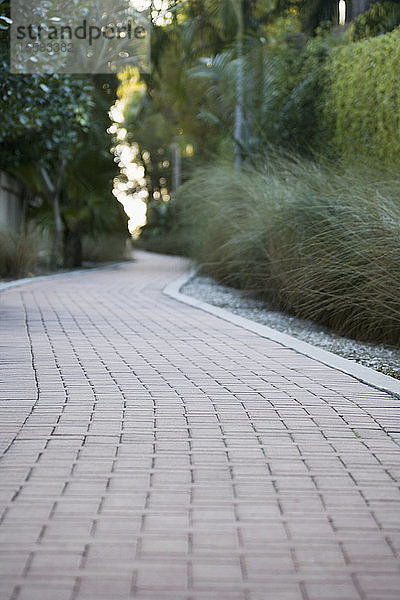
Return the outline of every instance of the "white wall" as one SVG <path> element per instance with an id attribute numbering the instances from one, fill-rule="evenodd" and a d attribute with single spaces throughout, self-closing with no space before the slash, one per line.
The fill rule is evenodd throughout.
<path id="1" fill-rule="evenodd" d="M 0 229 L 7 229 L 17 231 L 23 223 L 24 218 L 23 199 L 23 191 L 22 186 L 18 181 L 8 174 L 4 172 L 0 172 Z"/>

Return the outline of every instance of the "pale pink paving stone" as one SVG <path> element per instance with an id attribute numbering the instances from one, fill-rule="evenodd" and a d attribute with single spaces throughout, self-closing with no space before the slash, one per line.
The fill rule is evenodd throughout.
<path id="1" fill-rule="evenodd" d="M 395 439 L 399 426 L 400 400 L 283 346 L 163 295 L 162 288 L 187 268 L 181 259 L 138 253 L 136 262 L 109 269 L 37 282 L 0 293 L 0 335 L 7 359 L 0 363 L 0 495 L 1 600 L 314 600 L 397 600 L 399 587 L 400 497 L 396 479 L 400 472 L 400 451 Z"/>

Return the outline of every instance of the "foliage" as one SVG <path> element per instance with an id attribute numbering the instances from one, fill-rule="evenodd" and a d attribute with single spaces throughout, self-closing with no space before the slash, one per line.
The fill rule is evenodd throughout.
<path id="1" fill-rule="evenodd" d="M 30 224 L 18 233 L 4 230 L 0 230 L 0 277 L 9 278 L 26 276 L 36 271 L 41 261 L 43 251 L 46 244 L 46 236 L 42 229 L 34 225 Z"/>
<path id="2" fill-rule="evenodd" d="M 15 75 L 10 72 L 8 30 L 10 23 L 9 19 L 0 32 L 0 99 L 2 111 L 2 119 L 0 123 L 0 169 L 14 169 L 23 163 L 36 162 L 39 156 L 43 164 L 55 164 L 61 154 L 68 158 L 77 144 L 80 132 L 88 128 L 92 103 L 93 87 L 87 79 L 69 75 Z M 8 3 L 3 3 L 3 15 L 8 19 Z"/>
<path id="3" fill-rule="evenodd" d="M 152 37 L 152 52 L 153 70 L 151 75 L 141 78 L 147 88 L 141 99 L 134 95 L 130 103 L 134 110 L 127 111 L 123 125 L 128 131 L 127 142 L 140 146 L 141 162 L 144 169 L 150 200 L 170 194 L 174 186 L 174 154 L 177 145 L 181 156 L 183 181 L 189 177 L 193 165 L 206 161 L 223 149 L 228 147 L 226 140 L 228 135 L 234 143 L 234 126 L 238 108 L 246 113 L 249 146 L 254 147 L 261 132 L 261 125 L 257 115 L 253 118 L 253 110 L 237 105 L 237 74 L 239 62 L 237 42 L 242 26 L 247 35 L 243 43 L 254 54 L 252 66 L 259 73 L 258 59 L 264 51 L 264 35 L 276 6 L 259 0 L 193 0 L 176 5 L 169 26 L 155 27 Z M 248 74 L 249 88 L 245 102 L 259 105 L 264 81 L 251 81 Z M 257 133 L 250 133 L 253 127 L 257 127 Z M 285 3 L 285 12 L 290 3 Z M 244 154 L 248 149 L 242 148 Z"/>
<path id="4" fill-rule="evenodd" d="M 0 96 L 3 113 L 0 129 L 1 152 L 0 157 L 0 169 L 13 169 L 24 163 L 36 161 L 39 155 L 44 164 L 52 164 L 58 155 L 71 156 L 78 141 L 80 132 L 88 127 L 90 111 L 92 104 L 90 84 L 72 76 L 58 75 L 45 76 L 27 75 L 13 75 L 9 73 L 5 61 L 1 63 L 0 86 Z"/>
<path id="5" fill-rule="evenodd" d="M 127 238 L 120 235 L 111 233 L 105 236 L 84 235 L 82 241 L 82 257 L 84 261 L 97 263 L 112 262 L 118 262 L 131 259 L 130 243 Z"/>
<path id="6" fill-rule="evenodd" d="M 356 17 L 350 27 L 349 34 L 351 38 L 356 41 L 384 34 L 390 32 L 400 24 L 400 4 L 390 1 L 374 3 L 367 11 Z"/>
<path id="7" fill-rule="evenodd" d="M 207 268 L 208 272 L 224 283 L 239 286 L 269 299 L 277 308 L 326 324 L 338 332 L 366 339 L 379 339 L 397 343 L 400 339 L 400 308 L 398 283 L 400 279 L 399 242 L 400 210 L 397 198 L 398 182 L 368 179 L 365 171 L 341 168 L 339 174 L 333 166 L 292 158 L 277 157 L 271 162 L 269 170 L 241 173 L 232 172 L 230 166 L 219 166 L 202 170 L 178 192 L 177 198 L 182 214 L 182 230 L 190 254 Z"/>
<path id="8" fill-rule="evenodd" d="M 325 120 L 323 113 L 323 98 L 328 82 L 327 64 L 329 60 L 333 49 L 344 45 L 341 36 L 321 29 L 316 36 L 306 41 L 303 47 L 299 48 L 290 41 L 286 61 L 281 65 L 280 80 L 287 76 L 289 80 L 289 87 L 285 91 L 280 104 L 275 107 L 275 114 L 270 115 L 271 119 L 275 124 L 275 136 L 270 135 L 270 141 L 293 150 L 309 153 L 318 150 L 326 150 L 334 133 L 329 126 L 331 122 Z M 283 90 L 280 84 L 279 89 Z"/>
<path id="9" fill-rule="evenodd" d="M 116 169 L 109 151 L 110 139 L 106 132 L 109 123 L 107 114 L 115 93 L 115 77 L 81 77 L 61 74 L 43 75 L 12 75 L 8 65 L 8 13 L 4 12 L 6 19 L 1 32 L 0 49 L 0 59 L 2 70 L 0 77 L 0 99 L 3 116 L 0 125 L 0 169 L 8 170 L 19 177 L 32 194 L 42 199 L 42 206 L 31 206 L 29 216 L 53 233 L 55 242 L 53 249 L 53 264 L 59 266 L 63 257 L 64 266 L 78 266 L 82 259 L 82 237 L 85 233 L 96 234 L 113 231 L 126 237 L 126 220 L 122 217 L 120 208 L 111 195 L 112 183 Z M 2 2 L 3 10 L 8 8 L 7 3 Z"/>
<path id="10" fill-rule="evenodd" d="M 31 142 L 32 156 L 24 152 L 24 164 L 14 165 L 12 169 L 32 192 L 43 199 L 40 207 L 31 207 L 28 214 L 31 219 L 54 233 L 54 221 L 51 204 L 48 200 L 49 194 L 42 175 L 41 166 L 56 168 L 60 153 L 67 156 L 62 174 L 60 193 L 60 216 L 63 227 L 63 265 L 70 268 L 82 264 L 82 238 L 84 234 L 95 235 L 118 232 L 123 239 L 127 237 L 126 219 L 121 208 L 115 201 L 111 193 L 113 179 L 117 171 L 109 150 L 109 137 L 106 131 L 108 123 L 107 111 L 111 101 L 109 95 L 113 93 L 107 78 L 99 76 L 90 84 L 91 92 L 90 101 L 91 105 L 90 122 L 87 127 L 75 130 L 69 139 L 61 140 L 58 154 L 55 147 L 48 151 L 48 159 L 44 156 L 37 157 L 38 147 Z M 54 109 L 54 120 L 63 119 L 63 104 L 60 94 L 58 107 Z M 67 145 L 72 139 L 76 139 L 73 147 Z M 78 90 L 80 86 L 77 80 L 74 84 Z M 74 97 L 76 101 L 79 97 L 79 90 Z M 54 144 L 54 138 L 49 145 Z"/>
<path id="11" fill-rule="evenodd" d="M 93 107 L 91 117 L 91 122 L 88 131 L 82 132 L 76 152 L 66 167 L 64 178 L 64 186 L 62 207 L 61 211 L 66 235 L 74 235 L 77 242 L 81 246 L 83 235 L 99 236 L 99 234 L 119 234 L 124 240 L 127 235 L 127 220 L 120 205 L 116 203 L 111 193 L 113 185 L 113 180 L 118 172 L 117 166 L 112 159 L 109 147 L 110 139 L 106 129 L 109 123 L 108 112 L 109 106 L 114 93 L 115 83 L 106 76 L 96 76 L 94 80 Z"/>
<path id="12" fill-rule="evenodd" d="M 387 165 L 398 165 L 400 160 L 400 90 L 398 74 L 398 66 L 400 59 L 400 30 L 392 33 L 347 45 L 334 50 L 331 58 L 328 62 L 326 71 L 329 81 L 326 92 L 324 111 L 325 118 L 330 122 L 334 133 L 334 141 L 341 155 L 347 160 L 351 160 L 360 155 L 368 156 Z"/>
<path id="13" fill-rule="evenodd" d="M 153 43 L 157 48 L 157 38 L 160 37 L 165 41 L 160 56 L 155 56 L 155 65 L 151 75 L 144 77 L 145 85 L 137 80 L 137 73 L 128 73 L 120 78 L 119 98 L 125 107 L 124 121 L 119 125 L 128 131 L 125 142 L 141 150 L 135 161 L 143 166 L 149 198 L 161 198 L 169 195 L 173 186 L 174 146 L 178 146 L 183 169 L 183 176 L 187 177 L 190 172 L 190 163 L 194 160 L 191 155 L 195 154 L 198 161 L 209 157 L 211 149 L 216 150 L 220 137 L 215 126 L 209 128 L 208 135 L 204 137 L 204 124 L 195 117 L 206 100 L 205 93 L 200 84 L 188 80 L 186 76 L 186 60 L 183 50 L 183 41 L 176 26 L 172 25 L 160 31 L 156 29 L 153 35 Z"/>
<path id="14" fill-rule="evenodd" d="M 337 0 L 301 0 L 298 2 L 293 2 L 294 7 L 298 6 L 303 31 L 311 35 L 315 33 L 322 24 L 330 23 L 330 24 L 338 22 L 338 4 Z"/>
<path id="15" fill-rule="evenodd" d="M 139 238 L 135 243 L 135 246 L 148 250 L 165 254 L 178 255 L 186 254 L 187 249 L 187 245 L 184 234 L 180 226 L 180 208 L 177 204 L 174 198 L 167 203 L 153 200 L 148 203 L 147 224 Z"/>
<path id="16" fill-rule="evenodd" d="M 61 202 L 60 212 L 63 224 L 64 266 L 71 268 L 81 264 L 83 257 L 83 235 L 102 237 L 111 234 L 119 234 L 124 241 L 127 236 L 126 218 L 120 205 L 116 203 L 111 193 L 114 177 L 118 171 L 109 150 L 109 136 L 106 130 L 109 122 L 107 114 L 112 90 L 107 77 L 98 76 L 93 80 L 94 91 L 92 97 L 93 105 L 89 130 L 80 133 L 74 153 L 66 164 L 62 179 Z M 46 202 L 40 209 L 32 211 L 32 218 L 51 229 L 53 225 L 50 208 Z M 99 245 L 103 242 L 99 240 Z"/>
<path id="17" fill-rule="evenodd" d="M 398 32 L 355 43 L 337 25 L 337 1 L 317 0 L 242 3 L 249 12 L 237 12 L 240 3 L 192 0 L 177 7 L 170 25 L 155 32 L 154 72 L 143 80 L 147 88 L 124 125 L 128 130 L 127 140 L 139 146 L 149 189 L 149 226 L 144 231 L 140 244 L 170 252 L 189 252 L 218 279 L 268 297 L 276 307 L 324 323 L 336 331 L 360 337 L 398 342 L 400 338 L 399 274 L 398 237 L 400 218 L 397 196 L 398 179 L 385 183 L 388 174 L 377 176 L 376 159 L 388 167 L 398 163 L 400 106 L 396 66 L 399 60 Z M 177 140 L 182 151 L 188 142 L 195 148 L 195 154 L 184 167 L 184 183 L 169 203 L 155 201 L 162 184 L 171 188 L 172 168 L 169 149 Z M 240 172 L 232 169 L 233 147 L 239 143 L 236 134 L 238 109 L 242 112 L 245 132 L 240 141 L 244 167 Z M 317 151 L 324 157 L 341 154 L 344 160 L 334 166 L 311 160 Z M 277 156 L 271 145 L 300 152 L 303 158 Z M 362 154 L 371 159 L 368 168 L 352 166 L 353 158 Z M 217 155 L 227 159 L 223 165 L 212 165 Z M 192 175 L 194 165 L 203 166 Z M 360 17 L 354 30 L 363 22 Z"/>
<path id="18" fill-rule="evenodd" d="M 245 100 L 243 108 L 246 132 L 242 144 L 242 154 L 254 163 L 261 152 L 271 143 L 306 152 L 324 145 L 333 132 L 324 129 L 321 111 L 321 98 L 327 82 L 327 76 L 325 66 L 333 48 L 344 43 L 342 36 L 321 27 L 316 36 L 310 39 L 299 31 L 299 24 L 294 17 L 279 19 L 279 25 L 268 25 L 265 30 L 269 40 L 249 36 L 246 41 L 246 51 L 243 57 L 243 83 Z M 199 58 L 195 64 L 187 70 L 188 81 L 198 86 L 194 89 L 202 94 L 201 106 L 196 119 L 205 122 L 212 136 L 219 135 L 218 146 L 222 146 L 227 136 L 234 140 L 234 124 L 237 99 L 236 88 L 239 65 L 234 49 L 229 49 L 212 57 Z"/>

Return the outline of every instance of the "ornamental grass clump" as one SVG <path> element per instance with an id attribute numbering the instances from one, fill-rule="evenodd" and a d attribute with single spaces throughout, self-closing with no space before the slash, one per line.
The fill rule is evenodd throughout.
<path id="1" fill-rule="evenodd" d="M 201 170 L 178 193 L 177 200 L 181 210 L 182 227 L 189 242 L 190 253 L 213 276 L 220 281 L 252 292 L 267 299 L 277 308 L 327 325 L 337 332 L 362 339 L 400 343 L 400 203 L 398 198 L 399 180 L 387 181 L 387 176 L 373 180 L 360 168 L 337 168 L 295 158 L 278 156 L 269 162 L 269 168 L 246 173 L 234 172 L 228 167 L 220 166 Z"/>
<path id="2" fill-rule="evenodd" d="M 34 225 L 29 224 L 19 232 L 15 232 L 10 230 L 0 230 L 0 277 L 4 278 L 23 277 L 35 272 L 42 260 L 44 237 L 42 230 Z"/>

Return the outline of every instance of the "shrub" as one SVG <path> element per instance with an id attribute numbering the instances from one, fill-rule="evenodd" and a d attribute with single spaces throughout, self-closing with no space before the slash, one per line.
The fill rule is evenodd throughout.
<path id="1" fill-rule="evenodd" d="M 400 342 L 400 256 L 398 250 L 400 238 L 400 206 L 397 199 L 398 181 L 367 183 L 365 172 L 340 167 L 338 172 L 333 166 L 292 158 L 277 157 L 267 170 L 248 173 L 234 173 L 228 168 L 220 166 L 201 171 L 179 191 L 177 199 L 182 208 L 182 224 L 191 240 L 190 252 L 217 280 L 244 288 L 268 299 L 278 308 L 326 324 L 338 332 L 360 338 Z"/>
<path id="2" fill-rule="evenodd" d="M 282 70 L 278 83 L 285 79 L 290 79 L 290 90 L 286 91 L 286 95 L 281 101 L 281 105 L 275 115 L 270 115 L 270 119 L 274 124 L 276 142 L 295 151 L 308 152 L 312 149 L 325 147 L 332 136 L 332 119 L 326 120 L 323 113 L 323 98 L 329 79 L 326 66 L 328 62 L 333 48 L 343 45 L 343 39 L 334 33 L 321 30 L 317 36 L 307 41 L 301 49 L 290 45 L 289 60 L 279 66 Z M 270 135 L 269 140 L 275 139 Z"/>
<path id="3" fill-rule="evenodd" d="M 47 233 L 44 230 L 36 226 L 30 224 L 18 233 L 7 230 L 0 231 L 0 276 L 5 278 L 22 277 L 34 273 L 42 265 L 45 260 L 46 252 L 44 248 L 48 243 Z"/>
<path id="4" fill-rule="evenodd" d="M 398 165 L 400 161 L 400 86 L 398 74 L 398 67 L 400 59 L 400 30 L 391 33 L 348 45 L 334 50 L 326 66 L 329 83 L 326 90 L 324 114 L 326 119 L 335 131 L 334 142 L 342 156 L 349 161 L 362 154 L 379 161 L 387 166 Z"/>
<path id="5" fill-rule="evenodd" d="M 349 31 L 350 37 L 354 40 L 366 39 L 372 37 L 384 34 L 391 31 L 400 24 L 400 5 L 394 2 L 389 1 L 387 2 L 378 2 L 372 5 L 370 9 L 356 17 L 350 27 Z"/>
<path id="6" fill-rule="evenodd" d="M 178 222 L 177 206 L 173 198 L 167 202 L 160 200 L 150 200 L 147 205 L 147 221 L 146 225 L 141 231 L 139 238 L 136 240 L 134 245 L 139 248 L 164 254 L 178 255 L 185 253 L 186 249 L 181 232 L 178 234 L 177 228 Z"/>
<path id="7" fill-rule="evenodd" d="M 82 246 L 82 257 L 84 261 L 93 262 L 117 262 L 132 259 L 131 253 L 130 240 L 128 240 L 126 236 L 115 234 L 110 234 L 104 233 L 97 236 L 84 236 Z"/>

